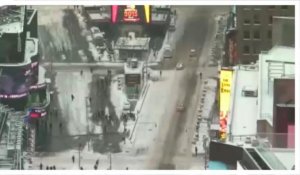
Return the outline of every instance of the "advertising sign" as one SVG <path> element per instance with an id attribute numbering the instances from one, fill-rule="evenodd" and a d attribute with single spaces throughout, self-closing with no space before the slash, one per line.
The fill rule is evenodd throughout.
<path id="1" fill-rule="evenodd" d="M 140 85 L 141 83 L 141 75 L 139 74 L 126 74 L 125 77 L 125 83 L 128 87 L 129 84 L 129 86 L 134 85 Z"/>
<path id="2" fill-rule="evenodd" d="M 0 67 L 0 98 L 11 99 L 15 99 L 24 97 L 28 95 L 29 88 L 31 83 L 31 78 L 32 74 L 31 69 L 31 65 L 29 64 L 30 65 L 16 66 Z"/>
<path id="3" fill-rule="evenodd" d="M 220 121 L 219 119 L 220 125 L 220 138 L 221 140 L 225 140 L 227 137 L 227 125 L 228 115 L 230 108 L 230 102 L 231 90 L 232 74 L 232 70 L 221 70 L 220 75 L 220 115 Z"/>
<path id="4" fill-rule="evenodd" d="M 29 118 L 39 118 L 43 117 L 47 115 L 47 113 L 46 109 L 42 108 L 32 108 L 28 110 L 29 114 Z"/>
<path id="5" fill-rule="evenodd" d="M 150 6 L 148 5 L 120 5 L 122 6 L 113 5 L 112 8 L 112 18 L 111 18 L 113 23 L 120 22 L 142 22 L 149 23 L 150 21 Z"/>

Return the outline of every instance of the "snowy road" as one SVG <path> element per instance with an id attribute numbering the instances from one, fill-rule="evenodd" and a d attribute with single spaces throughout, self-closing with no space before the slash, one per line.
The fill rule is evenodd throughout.
<path id="1" fill-rule="evenodd" d="M 160 131 L 157 138 L 160 142 L 156 144 L 156 149 L 154 149 L 149 165 L 149 169 L 188 169 L 192 168 L 191 162 L 198 162 L 192 157 L 191 146 L 191 141 L 194 131 L 194 116 L 197 100 L 192 98 L 198 95 L 201 83 L 197 83 L 199 78 L 196 72 L 202 67 L 208 58 L 208 52 L 212 46 L 212 40 L 216 32 L 214 16 L 218 13 L 223 13 L 229 8 L 221 8 L 217 7 L 212 9 L 208 8 L 198 7 L 193 8 L 189 7 L 190 13 L 186 19 L 183 33 L 179 38 L 176 45 L 176 49 L 175 58 L 164 62 L 164 69 L 173 69 L 177 62 L 182 62 L 185 66 L 185 70 L 181 72 L 179 70 L 178 74 L 185 74 L 181 76 L 176 75 L 176 81 L 172 86 L 169 98 L 169 105 L 165 107 L 165 114 L 161 123 L 165 123 L 159 127 Z M 186 111 L 182 113 L 176 112 L 175 106 L 178 101 L 183 102 L 186 107 Z M 198 52 L 198 58 L 201 54 L 200 61 L 189 57 L 189 49 L 196 49 Z M 182 12 L 188 9 L 177 9 L 179 16 L 183 16 L 187 14 L 182 14 Z M 198 168 L 203 169 L 204 167 L 199 164 Z M 174 96 L 176 93 L 176 99 Z"/>
<path id="2" fill-rule="evenodd" d="M 214 16 L 218 13 L 223 13 L 229 8 L 215 7 L 210 8 L 204 7 L 176 7 L 180 26 L 177 27 L 173 40 L 176 44 L 174 58 L 171 60 L 166 60 L 163 65 L 162 78 L 156 82 L 151 82 L 143 107 L 141 111 L 132 142 L 121 143 L 122 135 L 119 130 L 121 124 L 115 114 L 116 112 L 112 104 L 109 100 L 111 94 L 99 83 L 102 76 L 106 71 L 99 73 L 101 75 L 92 75 L 88 68 L 82 68 L 84 71 L 82 77 L 80 74 L 80 66 L 64 70 L 64 66 L 58 69 L 52 69 L 58 72 L 55 78 L 56 98 L 55 105 L 59 106 L 60 110 L 60 114 L 53 127 L 54 132 L 47 149 L 48 152 L 55 152 L 55 154 L 49 154 L 45 157 L 41 156 L 35 160 L 38 162 L 43 161 L 48 163 L 55 162 L 55 157 L 58 157 L 61 162 L 67 161 L 68 163 L 61 165 L 60 169 L 66 169 L 79 168 L 71 163 L 71 155 L 76 153 L 79 143 L 82 143 L 85 148 L 83 152 L 83 159 L 86 159 L 84 167 L 88 169 L 92 169 L 92 165 L 96 159 L 100 157 L 104 164 L 98 169 L 106 169 L 109 165 L 108 153 L 113 152 L 112 156 L 113 160 L 113 169 L 125 169 L 128 165 L 130 169 L 203 169 L 203 157 L 193 157 L 191 149 L 192 145 L 190 141 L 194 132 L 194 115 L 200 90 L 201 83 L 197 74 L 199 69 L 204 72 L 204 76 L 208 77 L 217 72 L 216 68 L 211 69 L 202 67 L 208 58 L 208 52 L 212 46 L 211 42 L 214 37 L 215 27 Z M 104 136 L 102 134 L 90 136 L 88 132 L 97 133 L 103 132 L 100 128 L 104 128 L 103 122 L 95 120 L 91 121 L 90 119 L 95 119 L 92 114 L 104 109 L 105 106 L 110 107 L 113 123 L 109 130 L 111 132 Z M 189 57 L 189 49 L 197 49 L 199 59 Z M 183 113 L 176 112 L 176 107 L 178 103 L 183 103 L 186 109 Z M 185 70 L 173 70 L 177 62 L 181 62 L 185 65 Z M 64 129 L 60 135 L 61 131 L 57 128 L 59 120 L 63 122 Z M 71 94 L 76 94 L 74 100 L 71 99 Z M 71 41 L 73 37 L 66 39 Z M 92 97 L 90 103 L 88 97 Z"/>

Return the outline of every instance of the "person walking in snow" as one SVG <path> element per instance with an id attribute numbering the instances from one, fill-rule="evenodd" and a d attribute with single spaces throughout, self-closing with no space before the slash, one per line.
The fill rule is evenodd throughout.
<path id="1" fill-rule="evenodd" d="M 83 74 L 83 70 L 80 71 L 81 77 Z"/>
<path id="2" fill-rule="evenodd" d="M 71 94 L 71 100 L 73 101 L 75 97 L 73 96 L 75 95 Z"/>
<path id="3" fill-rule="evenodd" d="M 195 154 L 197 157 L 198 150 L 197 146 L 196 148 L 195 146 Z"/>
<path id="4" fill-rule="evenodd" d="M 41 162 L 40 164 L 40 170 L 44 169 L 43 168 L 43 164 Z"/>
<path id="5" fill-rule="evenodd" d="M 72 159 L 73 164 L 75 161 L 75 156 L 73 154 Z"/>

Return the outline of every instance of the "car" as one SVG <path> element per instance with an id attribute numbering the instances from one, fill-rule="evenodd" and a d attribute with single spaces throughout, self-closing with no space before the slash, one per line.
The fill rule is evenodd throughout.
<path id="1" fill-rule="evenodd" d="M 173 56 L 172 49 L 170 45 L 166 45 L 164 48 L 164 51 L 163 56 L 165 59 L 168 58 L 172 58 Z"/>
<path id="2" fill-rule="evenodd" d="M 184 107 L 183 103 L 179 103 L 176 108 L 177 111 L 179 112 L 183 112 L 184 111 Z"/>
<path id="3" fill-rule="evenodd" d="M 177 63 L 176 68 L 176 70 L 183 70 L 184 68 L 183 63 L 179 63 L 181 62 Z"/>
<path id="4" fill-rule="evenodd" d="M 191 57 L 195 57 L 197 55 L 196 50 L 197 49 L 190 49 L 189 57 L 190 56 Z"/>

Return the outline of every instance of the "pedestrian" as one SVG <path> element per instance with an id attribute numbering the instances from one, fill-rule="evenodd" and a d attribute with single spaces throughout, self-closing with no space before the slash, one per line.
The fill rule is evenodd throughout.
<path id="1" fill-rule="evenodd" d="M 71 100 L 73 101 L 75 97 L 73 96 L 75 95 L 71 94 Z"/>
<path id="2" fill-rule="evenodd" d="M 126 138 L 124 136 L 122 139 L 125 145 L 126 141 Z"/>
<path id="3" fill-rule="evenodd" d="M 198 150 L 197 146 L 196 148 L 195 146 L 195 154 L 197 157 Z"/>
<path id="4" fill-rule="evenodd" d="M 50 167 L 46 166 L 46 170 L 49 170 L 49 168 Z"/>
<path id="5" fill-rule="evenodd" d="M 50 170 L 52 170 L 52 166 L 50 166 Z"/>
<path id="6" fill-rule="evenodd" d="M 97 170 L 97 165 L 94 165 L 94 169 Z"/>
<path id="7" fill-rule="evenodd" d="M 96 164 L 98 167 L 99 161 L 99 159 L 96 160 Z"/>
<path id="8" fill-rule="evenodd" d="M 92 98 L 90 96 L 89 99 L 90 105 L 92 101 Z"/>
<path id="9" fill-rule="evenodd" d="M 60 122 L 59 125 L 60 130 L 62 130 L 62 122 Z"/>
<path id="10" fill-rule="evenodd" d="M 200 79 L 202 79 L 202 73 L 200 71 Z"/>
<path id="11" fill-rule="evenodd" d="M 43 168 L 43 164 L 41 162 L 40 164 L 40 170 L 44 169 Z"/>
<path id="12" fill-rule="evenodd" d="M 80 167 L 80 170 L 83 170 L 83 167 Z"/>
<path id="13" fill-rule="evenodd" d="M 126 171 L 127 170 L 130 168 L 126 167 Z"/>
<path id="14" fill-rule="evenodd" d="M 54 164 L 53 169 L 56 170 L 56 166 Z"/>
<path id="15" fill-rule="evenodd" d="M 160 78 L 162 75 L 162 70 L 160 70 Z"/>
<path id="16" fill-rule="evenodd" d="M 83 70 L 80 71 L 81 77 L 83 74 Z"/>
<path id="17" fill-rule="evenodd" d="M 73 154 L 72 159 L 73 164 L 75 161 L 75 156 Z"/>

